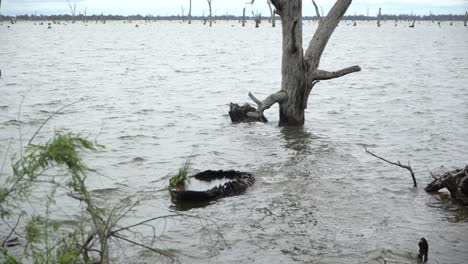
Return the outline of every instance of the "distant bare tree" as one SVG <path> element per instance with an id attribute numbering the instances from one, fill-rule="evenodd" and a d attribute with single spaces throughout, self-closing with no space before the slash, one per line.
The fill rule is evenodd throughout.
<path id="1" fill-rule="evenodd" d="M 211 28 L 212 24 L 212 0 L 207 0 L 209 8 L 209 25 Z"/>
<path id="2" fill-rule="evenodd" d="M 267 3 L 270 10 L 271 20 L 272 27 L 275 27 L 276 14 L 276 10 L 273 9 L 271 5 L 271 1 L 269 0 L 267 0 Z"/>
<path id="3" fill-rule="evenodd" d="M 380 27 L 381 25 L 380 18 L 381 20 L 381 8 L 379 8 L 379 12 L 377 18 L 377 26 Z"/>
<path id="4" fill-rule="evenodd" d="M 465 12 L 464 21 L 464 26 L 466 27 L 467 26 L 468 16 L 468 11 Z"/>
<path id="5" fill-rule="evenodd" d="M 252 18 L 255 22 L 255 27 L 258 28 L 260 23 L 261 23 L 261 13 L 258 13 L 258 10 L 256 14 L 252 11 Z"/>
<path id="6" fill-rule="evenodd" d="M 182 5 L 181 7 L 181 14 L 182 22 L 186 21 L 184 19 L 184 11 L 185 11 Z"/>
<path id="7" fill-rule="evenodd" d="M 415 27 L 415 23 L 416 19 L 413 19 L 413 21 L 412 25 L 408 26 L 411 28 L 414 28 Z"/>
<path id="8" fill-rule="evenodd" d="M 245 6 L 243 9 L 242 25 L 243 28 L 245 25 Z"/>
<path id="9" fill-rule="evenodd" d="M 320 15 L 318 7 L 315 1 L 313 0 L 312 1 L 312 2 L 314 6 L 316 13 L 318 21 L 321 22 L 322 20 L 322 16 Z M 322 10 L 322 15 L 323 13 L 323 8 Z"/>
<path id="10" fill-rule="evenodd" d="M 192 4 L 192 0 L 190 0 L 189 3 L 190 3 L 189 7 L 188 20 L 188 24 L 191 24 L 191 12 Z"/>
<path id="11" fill-rule="evenodd" d="M 76 3 L 73 3 L 73 4 L 68 0 L 66 1 L 71 13 L 72 17 L 72 23 L 75 23 L 76 7 Z"/>

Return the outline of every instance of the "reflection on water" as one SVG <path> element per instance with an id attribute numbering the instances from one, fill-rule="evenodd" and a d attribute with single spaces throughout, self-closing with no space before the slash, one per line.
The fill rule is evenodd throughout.
<path id="1" fill-rule="evenodd" d="M 198 24 L 154 23 L 136 27 L 118 22 L 85 26 L 79 23 L 49 29 L 27 23 L 18 23 L 8 29 L 0 26 L 2 45 L 0 52 L 0 159 L 11 137 L 15 143 L 11 151 L 18 151 L 18 126 L 22 126 L 23 138 L 28 138 L 53 111 L 80 98 L 89 98 L 58 114 L 44 127 L 37 140 L 45 140 L 55 129 L 66 128 L 90 137 L 107 146 L 106 151 L 86 155 L 89 165 L 101 173 L 88 178 L 89 185 L 112 204 L 126 195 L 137 193 L 146 199 L 124 220 L 129 223 L 174 212 L 166 182 L 190 156 L 194 173 L 205 170 L 233 169 L 255 173 L 257 181 L 245 194 L 221 199 L 207 206 L 187 209 L 187 213 L 199 215 L 215 221 L 222 231 L 226 242 L 212 257 L 204 242 L 210 239 L 202 227 L 183 221 L 165 227 L 164 245 L 187 263 L 381 263 L 385 257 L 413 261 L 419 239 L 424 236 L 429 242 L 431 263 L 457 264 L 466 262 L 468 240 L 467 209 L 449 200 L 447 196 L 429 195 L 420 188 L 413 189 L 406 172 L 384 165 L 363 152 L 361 145 L 372 145 L 377 153 L 387 153 L 390 160 L 410 159 L 420 187 L 431 181 L 428 170 L 441 165 L 464 167 L 468 156 L 468 87 L 468 41 L 466 29 L 460 24 L 440 28 L 424 22 L 412 29 L 361 23 L 356 28 L 340 24 L 323 55 L 321 67 L 330 71 L 359 63 L 362 72 L 317 84 L 311 94 L 304 128 L 277 128 L 278 107 L 274 106 L 265 113 L 270 124 L 231 124 L 227 114 L 229 102 L 244 103 L 250 90 L 263 99 L 281 86 L 281 27 L 256 29 L 221 23 L 209 29 Z M 76 215 L 76 205 L 63 196 L 58 214 Z M 317 24 L 304 24 L 304 46 L 312 35 Z M 17 117 L 22 95 L 26 95 L 19 122 Z M 134 255 L 145 256 L 145 252 L 133 250 Z"/>

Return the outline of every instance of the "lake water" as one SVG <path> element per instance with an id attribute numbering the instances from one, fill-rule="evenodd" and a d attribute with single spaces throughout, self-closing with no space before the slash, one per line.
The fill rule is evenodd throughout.
<path id="1" fill-rule="evenodd" d="M 52 25 L 52 29 L 26 22 L 0 26 L 0 158 L 4 158 L 9 140 L 13 143 L 9 155 L 19 151 L 18 113 L 21 102 L 21 134 L 24 142 L 52 112 L 69 103 L 83 99 L 49 121 L 35 141 L 40 142 L 51 136 L 55 129 L 68 129 L 90 137 L 107 146 L 103 152 L 86 154 L 88 164 L 102 175 L 91 175 L 88 184 L 110 203 L 117 203 L 118 199 L 134 193 L 145 200 L 123 221 L 129 223 L 180 211 L 171 204 L 169 192 L 162 190 L 187 159 L 191 160 L 193 173 L 209 169 L 233 169 L 251 172 L 256 175 L 256 183 L 243 195 L 222 199 L 208 206 L 188 210 L 183 213 L 211 219 L 219 226 L 222 237 L 218 244 L 214 226 L 206 221 L 180 217 L 155 223 L 161 239 L 155 245 L 177 254 L 183 263 L 383 263 L 385 258 L 414 263 L 420 237 L 425 237 L 430 244 L 429 263 L 467 263 L 468 257 L 468 209 L 442 195 L 429 195 L 422 188 L 431 181 L 429 171 L 444 165 L 445 169 L 466 166 L 468 158 L 468 29 L 458 22 L 451 26 L 444 22 L 441 27 L 429 22 L 417 23 L 415 28 L 408 28 L 409 22 L 388 22 L 378 29 L 374 23 L 359 22 L 356 28 L 341 22 L 324 52 L 321 69 L 335 70 L 357 64 L 363 68 L 361 72 L 317 84 L 311 94 L 304 128 L 281 128 L 277 126 L 278 105 L 267 111 L 268 124 L 231 124 L 228 113 L 229 102 L 247 103 L 249 90 L 260 99 L 281 88 L 281 27 L 271 28 L 265 21 L 258 30 L 251 24 L 243 28 L 236 22 L 219 21 L 211 29 L 196 22 L 191 25 L 166 22 L 130 24 L 121 23 Z M 154 263 L 148 252 L 122 244 L 113 248 L 114 252 L 126 251 L 128 258 L 120 257 L 119 263 Z M 362 144 L 369 145 L 370 150 L 393 161 L 411 162 L 420 188 L 413 188 L 409 171 L 383 163 L 364 152 Z M 77 203 L 59 193 L 59 206 L 53 209 L 57 218 L 77 217 Z M 317 24 L 304 22 L 304 46 L 310 39 Z M 39 211 L 40 197 L 36 194 L 25 208 Z"/>

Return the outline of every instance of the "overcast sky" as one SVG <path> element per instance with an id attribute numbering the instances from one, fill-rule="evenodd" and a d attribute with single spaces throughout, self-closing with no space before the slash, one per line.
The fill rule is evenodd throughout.
<path id="1" fill-rule="evenodd" d="M 468 10 L 468 0 L 354 0 L 346 14 L 363 14 L 376 15 L 379 7 L 382 7 L 382 13 L 393 14 L 429 14 L 430 11 L 434 14 L 464 14 L 465 10 Z M 174 15 L 181 14 L 181 7 L 183 6 L 186 14 L 188 11 L 189 0 L 69 0 L 73 3 L 76 3 L 78 12 L 82 13 L 85 8 L 87 9 L 87 14 L 117 14 L 124 15 L 133 14 Z M 2 5 L 0 12 L 5 15 L 28 14 L 60 14 L 69 12 L 66 0 L 0 0 Z M 242 14 L 242 10 L 245 6 L 250 15 L 250 10 L 257 11 L 266 15 L 269 11 L 265 0 L 256 0 L 254 5 L 245 5 L 251 0 L 212 0 L 213 14 L 218 15 L 231 14 L 238 15 Z M 206 14 L 208 9 L 206 0 L 192 0 L 192 15 L 201 15 L 204 10 Z M 314 15 L 314 10 L 310 0 L 303 0 L 303 11 L 304 15 Z M 326 12 L 331 8 L 335 0 L 316 0 L 317 4 Z"/>

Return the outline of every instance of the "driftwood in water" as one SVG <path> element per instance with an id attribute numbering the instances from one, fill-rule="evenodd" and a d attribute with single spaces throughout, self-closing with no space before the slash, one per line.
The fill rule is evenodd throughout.
<path id="1" fill-rule="evenodd" d="M 445 188 L 449 191 L 452 198 L 462 201 L 464 204 L 468 204 L 468 164 L 465 168 L 461 169 L 457 169 L 443 173 L 442 175 L 432 175 L 434 179 L 432 182 L 425 187 L 425 191 L 432 193 L 437 192 L 441 189 Z"/>
<path id="2" fill-rule="evenodd" d="M 408 165 L 402 165 L 400 161 L 394 162 L 389 161 L 386 159 L 379 156 L 375 154 L 370 151 L 364 146 L 365 152 L 381 160 L 393 165 L 403 168 L 407 169 L 411 174 L 413 181 L 414 186 L 412 187 L 417 187 L 416 178 L 415 180 L 415 175 L 410 165 L 410 164 L 408 160 Z"/>
<path id="3" fill-rule="evenodd" d="M 230 103 L 230 109 L 229 113 L 231 120 L 234 123 L 245 122 L 261 122 L 265 123 L 269 121 L 266 118 L 262 113 L 258 115 L 257 113 L 257 109 L 256 109 L 248 104 L 247 103 L 242 106 L 237 105 L 239 104 Z"/>
<path id="4" fill-rule="evenodd" d="M 226 171 L 219 170 L 219 171 L 208 170 L 192 176 L 192 180 L 196 180 L 204 182 L 210 182 L 216 180 L 226 179 L 227 181 L 223 184 L 214 187 L 207 190 L 200 191 L 180 189 L 169 189 L 173 201 L 178 202 L 190 201 L 191 202 L 199 202 L 215 200 L 221 198 L 240 194 L 246 191 L 248 187 L 253 185 L 255 181 L 255 177 L 251 174 L 246 172 L 241 172 L 232 170 Z"/>

